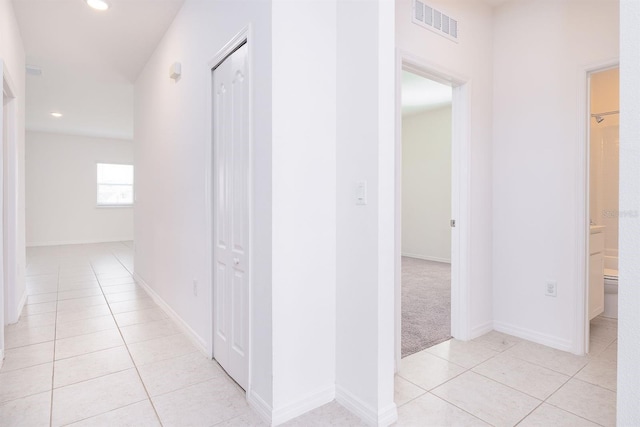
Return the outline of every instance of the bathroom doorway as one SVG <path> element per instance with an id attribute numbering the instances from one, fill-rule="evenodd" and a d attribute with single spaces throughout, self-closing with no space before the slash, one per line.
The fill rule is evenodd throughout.
<path id="1" fill-rule="evenodd" d="M 620 216 L 626 214 L 619 211 L 619 68 L 617 65 L 592 71 L 588 76 L 588 91 L 589 123 L 587 131 L 588 172 L 587 187 L 587 208 L 589 229 L 586 241 L 588 249 L 587 260 L 586 309 L 587 315 L 585 351 L 592 355 L 615 343 L 611 341 L 610 329 L 617 330 L 618 282 L 618 223 Z"/>
<path id="2" fill-rule="evenodd" d="M 402 327 L 401 345 L 403 358 L 445 341 L 451 338 L 451 199 L 452 185 L 451 149 L 452 127 L 452 87 L 403 69 L 401 102 L 402 114 L 401 213 L 401 273 L 402 289 L 401 293 Z"/>

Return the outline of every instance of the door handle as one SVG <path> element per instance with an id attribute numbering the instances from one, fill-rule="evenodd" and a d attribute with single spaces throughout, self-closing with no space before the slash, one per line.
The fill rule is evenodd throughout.
<path id="1" fill-rule="evenodd" d="M 234 265 L 238 265 L 240 262 L 239 258 L 235 257 L 233 259 Z"/>

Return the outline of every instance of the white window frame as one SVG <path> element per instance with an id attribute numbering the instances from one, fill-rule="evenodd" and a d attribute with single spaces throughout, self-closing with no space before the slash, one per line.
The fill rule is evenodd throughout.
<path id="1" fill-rule="evenodd" d="M 132 189 L 133 197 L 132 203 L 124 203 L 116 204 L 112 203 L 106 204 L 100 203 L 98 199 L 99 193 L 99 187 L 101 184 L 98 180 L 98 175 L 97 173 L 99 165 L 121 165 L 135 167 L 132 163 L 106 162 L 102 161 L 98 161 L 96 164 L 96 176 L 96 208 L 128 208 L 133 207 L 135 200 L 135 168 L 134 171 L 134 175 L 131 184 L 103 184 L 106 185 L 118 185 L 127 186 L 131 185 Z"/>

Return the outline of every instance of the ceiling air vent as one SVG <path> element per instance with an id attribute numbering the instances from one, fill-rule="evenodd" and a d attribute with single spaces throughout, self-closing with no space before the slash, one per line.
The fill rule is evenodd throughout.
<path id="1" fill-rule="evenodd" d="M 26 65 L 26 74 L 28 75 L 37 76 L 41 76 L 42 74 L 42 70 L 40 67 L 33 65 Z"/>
<path id="2" fill-rule="evenodd" d="M 419 0 L 413 0 L 412 21 L 414 23 L 428 29 L 453 41 L 457 42 L 458 38 L 458 21 L 443 12 L 432 7 Z"/>

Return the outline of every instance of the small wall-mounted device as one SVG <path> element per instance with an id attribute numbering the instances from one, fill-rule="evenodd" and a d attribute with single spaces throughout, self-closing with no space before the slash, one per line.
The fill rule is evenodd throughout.
<path id="1" fill-rule="evenodd" d="M 553 280 L 547 280 L 546 284 L 545 293 L 546 296 L 555 297 L 557 297 L 557 281 Z"/>
<path id="2" fill-rule="evenodd" d="M 179 62 L 174 62 L 171 66 L 169 75 L 171 79 L 175 81 L 179 80 L 181 76 L 181 63 Z"/>
<path id="3" fill-rule="evenodd" d="M 367 205 L 367 182 L 365 181 L 360 181 L 356 183 L 356 205 Z"/>

